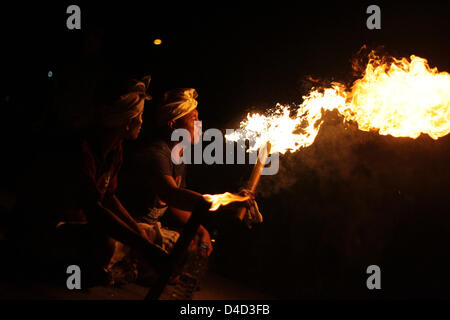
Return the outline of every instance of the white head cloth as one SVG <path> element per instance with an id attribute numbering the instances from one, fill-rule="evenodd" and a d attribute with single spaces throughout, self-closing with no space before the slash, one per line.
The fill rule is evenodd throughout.
<path id="1" fill-rule="evenodd" d="M 126 124 L 131 119 L 138 116 L 139 114 L 143 112 L 145 100 L 151 100 L 151 96 L 147 92 L 151 77 L 149 76 L 144 76 L 141 81 L 135 80 L 132 86 L 112 104 L 104 107 L 103 112 L 102 123 L 108 127 L 118 127 Z"/>
<path id="2" fill-rule="evenodd" d="M 163 100 L 162 105 L 159 106 L 157 112 L 157 120 L 158 126 L 162 126 L 170 121 L 173 121 L 178 119 L 189 113 L 197 107 L 198 102 L 195 99 L 199 96 L 195 89 L 191 88 L 182 88 L 180 89 L 175 89 L 165 92 Z"/>

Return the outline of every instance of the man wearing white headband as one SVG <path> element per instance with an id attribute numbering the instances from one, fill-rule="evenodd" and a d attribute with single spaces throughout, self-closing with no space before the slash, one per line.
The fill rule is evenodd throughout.
<path id="1" fill-rule="evenodd" d="M 162 246 L 168 250 L 172 248 L 179 236 L 176 232 L 161 228 L 160 220 L 167 211 L 176 223 L 183 225 L 189 220 L 192 211 L 200 201 L 205 201 L 202 194 L 186 188 L 185 173 L 185 164 L 174 164 L 171 157 L 172 150 L 179 142 L 171 140 L 171 135 L 174 130 L 179 129 L 187 130 L 190 134 L 192 144 L 198 143 L 201 132 L 195 128 L 195 122 L 199 121 L 196 98 L 199 96 L 194 88 L 181 88 L 166 92 L 161 102 L 156 108 L 156 121 L 158 129 L 157 134 L 153 139 L 151 143 L 142 147 L 138 151 L 131 155 L 132 159 L 125 163 L 124 168 L 121 173 L 121 185 L 123 189 L 119 190 L 121 198 L 132 213 L 137 219 L 155 227 L 155 232 Z M 206 228 L 200 226 L 198 230 L 198 247 L 204 256 L 210 255 L 212 251 L 210 235 Z M 256 207 L 253 199 L 239 205 Z"/>
<path id="2" fill-rule="evenodd" d="M 172 121 L 175 121 L 183 117 L 191 112 L 197 108 L 198 103 L 196 99 L 199 95 L 195 89 L 190 88 L 188 89 L 176 89 L 168 91 L 164 94 L 163 103 L 158 107 L 157 114 L 157 119 L 158 127 L 164 126 L 168 124 Z"/>

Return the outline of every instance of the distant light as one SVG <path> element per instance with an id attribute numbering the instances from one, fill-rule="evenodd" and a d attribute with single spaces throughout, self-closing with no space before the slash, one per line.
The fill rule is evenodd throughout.
<path id="1" fill-rule="evenodd" d="M 49 71 L 48 73 L 48 77 L 51 78 L 53 75 L 52 71 Z"/>
<path id="2" fill-rule="evenodd" d="M 162 41 L 161 39 L 155 39 L 153 43 L 155 44 L 153 45 L 161 45 Z"/>

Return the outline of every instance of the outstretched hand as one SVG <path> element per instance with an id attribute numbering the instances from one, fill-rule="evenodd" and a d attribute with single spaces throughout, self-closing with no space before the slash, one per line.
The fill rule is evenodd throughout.
<path id="1" fill-rule="evenodd" d="M 240 193 L 238 194 L 242 196 L 249 197 L 248 198 L 245 204 L 247 209 L 244 217 L 244 221 L 250 229 L 253 225 L 258 224 L 263 222 L 263 218 L 261 213 L 260 212 L 257 204 L 255 198 L 254 193 L 247 189 L 241 189 Z"/>

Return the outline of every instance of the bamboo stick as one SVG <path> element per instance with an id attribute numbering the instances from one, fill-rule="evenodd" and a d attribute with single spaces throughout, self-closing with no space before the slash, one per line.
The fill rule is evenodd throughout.
<path id="1" fill-rule="evenodd" d="M 264 146 L 259 149 L 258 154 L 257 160 L 254 166 L 250 177 L 246 185 L 246 189 L 253 193 L 254 193 L 259 182 L 261 175 L 263 169 L 266 161 L 270 153 L 271 145 L 268 141 Z M 237 218 L 241 221 L 244 219 L 247 209 L 245 208 L 240 208 L 237 213 Z"/>

